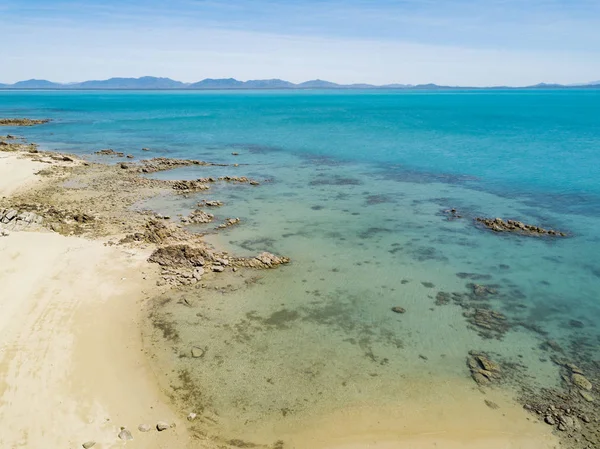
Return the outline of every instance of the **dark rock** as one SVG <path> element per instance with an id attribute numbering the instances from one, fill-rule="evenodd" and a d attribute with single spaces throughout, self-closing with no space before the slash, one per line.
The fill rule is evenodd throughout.
<path id="1" fill-rule="evenodd" d="M 497 404 L 492 401 L 485 399 L 484 401 L 487 406 L 492 409 L 498 409 L 500 408 L 498 404 Z"/>
<path id="2" fill-rule="evenodd" d="M 213 256 L 203 247 L 194 247 L 187 244 L 178 244 L 159 248 L 153 252 L 148 261 L 167 267 L 196 267 L 205 265 L 205 260 L 212 260 Z"/>
<path id="3" fill-rule="evenodd" d="M 490 218 L 476 217 L 475 222 L 495 232 L 501 233 L 503 232 L 514 233 L 529 236 L 542 236 L 565 237 L 566 233 L 550 229 L 548 230 L 534 225 L 530 225 L 514 220 L 504 220 L 500 218 Z"/>
<path id="4" fill-rule="evenodd" d="M 96 151 L 95 154 L 102 155 L 110 156 L 123 157 L 125 156 L 125 154 L 121 152 L 117 152 L 112 149 L 101 149 L 103 150 Z"/>
<path id="5" fill-rule="evenodd" d="M 582 328 L 584 327 L 584 323 L 582 321 L 576 320 L 570 320 L 569 322 L 569 326 L 575 328 Z"/>
<path id="6" fill-rule="evenodd" d="M 467 358 L 467 365 L 470 369 L 473 380 L 480 385 L 486 385 L 498 381 L 501 377 L 501 369 L 499 365 L 491 360 L 485 353 L 479 353 L 471 351 Z"/>
<path id="7" fill-rule="evenodd" d="M 450 303 L 451 297 L 452 296 L 448 293 L 444 292 L 438 292 L 436 296 L 436 299 L 435 304 L 438 305 L 444 305 Z"/>
<path id="8" fill-rule="evenodd" d="M 509 330 L 510 326 L 506 318 L 502 313 L 488 309 L 483 309 L 477 308 L 464 312 L 463 314 L 467 319 L 468 322 L 477 328 L 480 335 L 485 338 L 495 338 L 499 339 Z"/>
<path id="9" fill-rule="evenodd" d="M 556 422 L 552 415 L 547 415 L 544 420 L 546 423 L 553 426 L 556 425 Z"/>
<path id="10" fill-rule="evenodd" d="M 402 307 L 396 306 L 391 309 L 391 310 L 396 313 L 403 314 L 407 311 Z"/>

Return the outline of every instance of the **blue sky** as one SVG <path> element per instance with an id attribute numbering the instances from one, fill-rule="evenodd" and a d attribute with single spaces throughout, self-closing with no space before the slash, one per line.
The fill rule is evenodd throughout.
<path id="1" fill-rule="evenodd" d="M 600 80 L 600 0 L 303 0 L 293 1 L 270 0 L 143 0 L 1 0 L 0 5 L 0 25 L 6 40 L 0 53 L 3 61 L 0 83 L 36 77 L 65 82 L 121 76 L 166 76 L 185 81 L 195 81 L 208 77 L 235 77 L 239 79 L 282 78 L 297 82 L 317 78 L 340 82 L 405 83 L 434 83 L 457 85 L 519 85 L 546 82 L 569 83 Z"/>

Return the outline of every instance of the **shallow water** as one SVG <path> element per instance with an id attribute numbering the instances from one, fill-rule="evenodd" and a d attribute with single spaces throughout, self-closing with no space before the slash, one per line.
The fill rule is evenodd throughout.
<path id="1" fill-rule="evenodd" d="M 429 394 L 438 386 L 457 383 L 466 395 L 471 384 L 465 358 L 469 350 L 486 351 L 512 368 L 506 390 L 560 386 L 559 371 L 542 343 L 553 339 L 572 357 L 595 357 L 599 346 L 600 233 L 597 228 L 600 206 L 600 93 L 583 91 L 427 92 L 309 92 L 93 93 L 59 92 L 0 92 L 0 116 L 50 117 L 56 121 L 47 126 L 13 130 L 51 148 L 83 154 L 108 147 L 140 157 L 163 155 L 241 164 L 237 167 L 184 168 L 154 175 L 175 179 L 193 179 L 210 175 L 243 175 L 262 180 L 261 186 L 216 184 L 210 191 L 184 198 L 167 196 L 139 205 L 172 215 L 187 214 L 201 198 L 222 200 L 225 205 L 214 212 L 217 220 L 240 216 L 242 225 L 215 234 L 214 224 L 194 227 L 216 245 L 237 254 L 254 254 L 265 250 L 292 257 L 291 265 L 277 270 L 223 274 L 217 281 L 225 290 L 198 289 L 170 295 L 160 313 L 176 327 L 180 341 L 166 341 L 158 357 L 174 386 L 193 383 L 199 389 L 183 399 L 211 420 L 209 434 L 267 443 L 288 435 L 290 426 L 355 405 L 388 407 Z M 476 216 L 513 218 L 570 233 L 564 240 L 492 234 L 473 225 Z M 500 332 L 486 332 L 469 324 L 463 313 L 477 307 L 489 307 L 506 315 L 508 326 Z M 482 299 L 436 304 L 439 292 L 470 293 L 469 283 L 493 285 L 499 293 Z M 463 218 L 450 221 L 442 211 L 455 207 Z M 188 356 L 193 345 L 207 350 L 200 360 Z M 181 294 L 193 302 L 192 308 L 182 306 L 177 300 Z M 403 315 L 391 312 L 394 305 L 407 309 Z"/>

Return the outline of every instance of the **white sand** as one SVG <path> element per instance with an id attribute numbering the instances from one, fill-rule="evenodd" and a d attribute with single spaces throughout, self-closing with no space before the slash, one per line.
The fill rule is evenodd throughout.
<path id="1" fill-rule="evenodd" d="M 155 279 L 152 272 L 143 280 L 145 270 L 152 271 L 145 261 L 146 255 L 105 246 L 100 242 L 42 232 L 12 232 L 9 236 L 0 238 L 0 448 L 78 448 L 88 440 L 97 441 L 95 448 L 123 447 L 117 436 L 121 426 L 127 427 L 135 437 L 126 446 L 133 448 L 185 448 L 189 440 L 181 416 L 176 416 L 159 390 L 144 354 L 139 330 L 144 288 L 150 288 Z M 32 183 L 31 175 L 40 164 L 0 153 L 0 197 Z M 176 428 L 161 432 L 140 433 L 136 428 L 142 423 L 154 425 L 160 420 L 177 424 Z"/>
<path id="2" fill-rule="evenodd" d="M 41 162 L 34 162 L 28 159 L 19 158 L 17 153 L 0 152 L 0 196 L 8 196 L 14 193 L 19 189 L 35 183 L 39 182 L 39 178 L 33 175 L 36 172 L 48 166 Z"/>

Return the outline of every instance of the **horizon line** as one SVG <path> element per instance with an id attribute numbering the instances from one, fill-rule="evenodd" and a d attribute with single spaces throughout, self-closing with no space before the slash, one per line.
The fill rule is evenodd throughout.
<path id="1" fill-rule="evenodd" d="M 434 83 L 411 84 L 397 83 L 391 83 L 378 85 L 369 83 L 361 83 L 341 84 L 317 78 L 298 83 L 277 78 L 263 79 L 251 79 L 244 81 L 233 78 L 207 78 L 194 82 L 183 82 L 167 77 L 144 76 L 140 77 L 113 77 L 101 80 L 89 80 L 77 82 L 54 82 L 44 79 L 33 78 L 12 83 L 0 83 L 0 90 L 63 90 L 67 89 L 78 90 L 268 90 L 343 89 L 353 90 L 364 89 L 394 89 L 399 90 L 422 89 L 471 89 L 475 90 L 488 89 L 562 88 L 589 88 L 600 87 L 600 81 L 574 84 L 546 83 L 542 82 L 537 84 L 520 86 L 500 85 L 481 86 L 441 85 Z M 158 84 L 145 86 L 139 83 L 153 82 Z M 116 83 L 138 83 L 137 85 L 120 85 Z"/>

